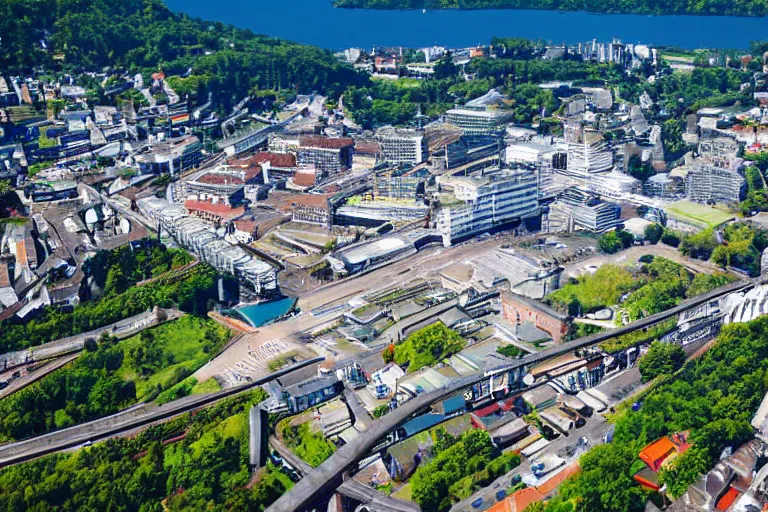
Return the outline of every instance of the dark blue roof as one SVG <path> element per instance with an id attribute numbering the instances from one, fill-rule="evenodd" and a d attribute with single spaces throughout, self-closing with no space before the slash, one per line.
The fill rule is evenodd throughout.
<path id="1" fill-rule="evenodd" d="M 442 401 L 443 408 L 445 415 L 450 415 L 455 413 L 464 411 L 466 408 L 466 403 L 463 395 L 457 395 Z"/>
<path id="2" fill-rule="evenodd" d="M 440 423 L 445 419 L 445 415 L 439 414 L 429 413 L 417 417 L 405 423 L 401 428 L 404 430 L 406 437 L 412 436 L 430 428 Z"/>

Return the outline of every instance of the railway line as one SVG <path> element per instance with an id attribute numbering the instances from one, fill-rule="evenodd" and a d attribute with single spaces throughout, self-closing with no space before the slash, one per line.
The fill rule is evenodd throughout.
<path id="1" fill-rule="evenodd" d="M 0 468 L 31 460 L 44 455 L 61 451 L 116 436 L 208 406 L 225 399 L 247 391 L 299 369 L 321 362 L 325 358 L 316 358 L 300 362 L 243 385 L 210 394 L 186 397 L 163 405 L 143 404 L 117 414 L 72 427 L 18 442 L 0 446 Z"/>
<path id="2" fill-rule="evenodd" d="M 377 420 L 371 427 L 349 443 L 343 446 L 321 465 L 310 472 L 268 508 L 267 512 L 283 512 L 308 510 L 315 504 L 330 495 L 342 482 L 344 474 L 354 469 L 355 465 L 370 453 L 386 435 L 403 424 L 413 416 L 426 410 L 435 403 L 454 395 L 484 379 L 488 373 L 499 373 L 520 368 L 527 368 L 552 358 L 597 345 L 612 338 L 644 329 L 688 310 L 693 309 L 726 295 L 747 290 L 760 282 L 751 280 L 734 282 L 706 293 L 687 300 L 673 308 L 610 331 L 590 335 L 535 354 L 528 355 L 510 364 L 497 367 L 489 371 L 455 380 L 445 387 L 419 396 Z"/>

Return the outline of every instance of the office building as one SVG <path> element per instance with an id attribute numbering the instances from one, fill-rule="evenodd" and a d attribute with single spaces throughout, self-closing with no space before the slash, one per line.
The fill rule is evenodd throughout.
<path id="1" fill-rule="evenodd" d="M 353 139 L 344 137 L 332 138 L 317 136 L 305 136 L 299 138 L 299 144 L 297 150 L 297 156 L 298 164 L 304 166 L 314 166 L 320 173 L 329 174 L 337 174 L 352 167 L 352 159 L 354 143 Z"/>
<path id="2" fill-rule="evenodd" d="M 166 200 L 148 196 L 137 201 L 138 210 L 147 218 L 157 222 L 159 229 L 173 237 L 178 244 L 194 253 L 202 260 L 222 272 L 226 272 L 235 276 L 241 284 L 254 291 L 256 295 L 267 296 L 277 293 L 277 271 L 275 267 L 257 257 L 247 250 L 220 237 L 212 226 L 199 218 L 189 215 L 183 206 L 170 203 Z"/>
<path id="3" fill-rule="evenodd" d="M 720 203 L 738 203 L 744 195 L 746 187 L 745 179 L 740 172 L 725 168 L 721 168 L 709 163 L 697 162 L 689 170 L 686 179 L 686 194 L 689 199 L 696 202 L 709 204 Z"/>
<path id="4" fill-rule="evenodd" d="M 599 233 L 615 228 L 620 222 L 621 207 L 616 204 L 602 201 L 598 195 L 576 187 L 571 187 L 562 192 L 550 207 L 550 217 L 564 222 L 568 231 L 581 230 Z"/>
<path id="5" fill-rule="evenodd" d="M 613 166 L 613 155 L 609 147 L 600 134 L 592 132 L 586 132 L 580 142 L 572 142 L 568 144 L 567 155 L 567 165 L 566 174 L 577 177 L 587 177 L 594 174 L 605 173 L 609 172 Z"/>
<path id="6" fill-rule="evenodd" d="M 442 235 L 444 245 L 448 246 L 454 241 L 491 230 L 515 222 L 535 217 L 539 214 L 537 176 L 533 171 L 513 171 L 485 177 L 438 177 L 441 192 L 436 200 L 438 205 L 432 220 L 433 226 Z"/>
<path id="7" fill-rule="evenodd" d="M 511 120 L 511 114 L 505 111 L 492 109 L 482 110 L 477 110 L 466 108 L 455 108 L 447 111 L 444 117 L 445 122 L 456 126 L 461 129 L 462 134 L 467 135 L 487 135 L 495 133 L 503 129 L 503 125 Z"/>
<path id="8" fill-rule="evenodd" d="M 409 164 L 414 165 L 420 163 L 427 159 L 426 141 L 424 135 L 420 130 L 400 129 L 389 126 L 378 130 L 376 134 L 376 139 L 380 146 L 385 159 L 389 162 L 397 164 Z"/>

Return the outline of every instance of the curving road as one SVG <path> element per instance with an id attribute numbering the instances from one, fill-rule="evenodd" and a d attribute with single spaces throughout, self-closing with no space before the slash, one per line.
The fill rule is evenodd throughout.
<path id="1" fill-rule="evenodd" d="M 366 457 L 381 439 L 415 415 L 425 410 L 435 403 L 455 394 L 485 378 L 484 374 L 477 374 L 453 381 L 447 386 L 439 390 L 424 394 L 410 401 L 376 421 L 369 429 L 334 453 L 331 457 L 301 480 L 267 509 L 268 512 L 296 512 L 306 510 L 333 493 L 342 482 L 344 473 L 351 471 L 359 461 Z M 731 293 L 742 291 L 755 285 L 754 281 L 738 281 L 687 300 L 673 308 L 608 332 L 599 333 L 575 340 L 522 358 L 511 364 L 498 367 L 491 371 L 502 371 L 529 367 L 544 361 L 581 349 L 599 344 L 609 339 L 649 327 L 659 322 L 678 315 L 682 312 L 702 305 L 712 300 Z"/>
<path id="2" fill-rule="evenodd" d="M 140 404 L 132 408 L 114 415 L 26 440 L 0 446 L 0 468 L 33 459 L 41 456 L 112 437 L 164 420 L 213 404 L 221 400 L 249 390 L 301 368 L 321 362 L 325 358 L 314 358 L 293 365 L 241 386 L 206 395 L 189 396 L 163 405 L 147 404 Z"/>

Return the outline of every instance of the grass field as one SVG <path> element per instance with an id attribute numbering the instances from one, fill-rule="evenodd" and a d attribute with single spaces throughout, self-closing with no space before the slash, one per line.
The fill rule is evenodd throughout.
<path id="1" fill-rule="evenodd" d="M 716 227 L 734 218 L 733 214 L 713 207 L 685 200 L 673 203 L 666 210 L 669 216 L 678 220 L 705 228 L 712 227 Z"/>
<path id="2" fill-rule="evenodd" d="M 158 389 L 166 391 L 185 380 L 188 376 L 207 362 L 217 350 L 230 336 L 229 331 L 224 327 L 211 320 L 189 316 L 185 316 L 176 320 L 159 326 L 151 330 L 155 340 L 161 341 L 164 358 L 171 364 L 166 364 L 160 369 L 148 375 L 139 375 L 132 364 L 123 364 L 119 372 L 122 378 L 136 382 L 137 400 L 144 400 L 156 393 Z M 121 344 L 127 355 L 143 345 L 142 338 L 138 335 L 127 339 Z M 218 384 L 214 382 L 197 383 L 196 381 L 190 386 L 194 392 L 208 392 L 218 390 Z"/>

